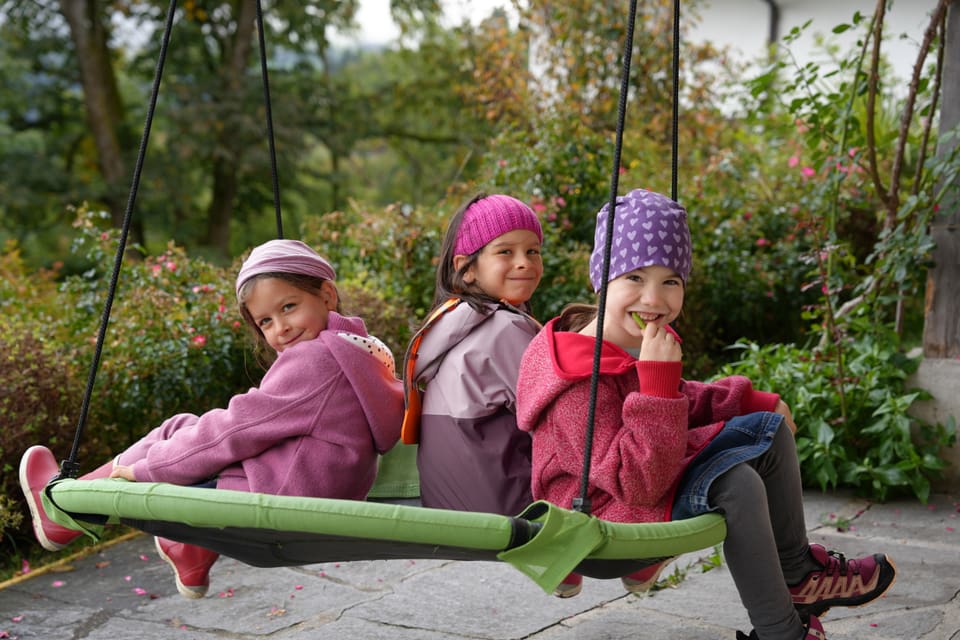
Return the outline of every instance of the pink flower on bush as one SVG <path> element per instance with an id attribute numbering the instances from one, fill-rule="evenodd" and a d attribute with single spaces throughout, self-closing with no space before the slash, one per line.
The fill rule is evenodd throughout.
<path id="1" fill-rule="evenodd" d="M 756 246 L 761 247 L 769 245 L 771 243 L 765 238 L 761 237 L 756 240 Z"/>
<path id="2" fill-rule="evenodd" d="M 791 156 L 788 160 L 788 167 L 792 168 L 795 167 L 799 164 L 799 157 L 797 156 Z"/>
<path id="3" fill-rule="evenodd" d="M 531 206 L 535 212 L 540 213 L 544 212 L 547 208 L 541 203 L 535 203 Z"/>
<path id="4" fill-rule="evenodd" d="M 191 341 L 194 346 L 201 348 L 205 346 L 206 342 L 206 338 L 203 334 L 199 334 L 194 336 Z"/>
<path id="5" fill-rule="evenodd" d="M 164 266 L 170 271 L 175 271 L 177 267 L 176 263 L 172 261 L 167 261 Z"/>
<path id="6" fill-rule="evenodd" d="M 151 266 L 151 271 L 153 276 L 159 276 L 160 273 L 162 269 L 161 265 L 157 264 L 155 264 Z"/>
<path id="7" fill-rule="evenodd" d="M 801 169 L 801 174 L 806 178 L 812 177 L 816 175 L 816 171 L 812 167 L 806 166 Z"/>
<path id="8" fill-rule="evenodd" d="M 561 208 L 565 206 L 566 204 L 565 200 L 562 196 L 557 196 L 554 201 L 557 206 Z"/>
<path id="9" fill-rule="evenodd" d="M 508 162 L 507 160 L 503 159 L 502 159 L 498 161 L 498 166 L 502 168 L 507 166 Z"/>

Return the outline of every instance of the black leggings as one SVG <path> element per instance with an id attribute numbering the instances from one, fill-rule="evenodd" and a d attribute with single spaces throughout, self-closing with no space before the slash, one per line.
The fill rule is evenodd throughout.
<path id="1" fill-rule="evenodd" d="M 736 465 L 713 482 L 708 493 L 710 504 L 724 513 L 727 526 L 727 534 L 723 547 L 725 558 L 743 604 L 760 640 L 803 640 L 805 633 L 799 617 L 792 603 L 787 584 L 796 584 L 811 570 L 817 568 L 810 555 L 804 517 L 800 471 L 793 434 L 784 424 L 780 426 L 768 451 L 754 460 Z"/>

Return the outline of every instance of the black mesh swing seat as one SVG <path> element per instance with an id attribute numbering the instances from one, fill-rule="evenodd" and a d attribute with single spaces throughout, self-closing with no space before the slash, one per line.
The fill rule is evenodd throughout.
<path id="1" fill-rule="evenodd" d="M 508 562 L 550 593 L 571 570 L 601 580 L 626 575 L 658 561 L 720 544 L 727 533 L 722 516 L 709 514 L 671 522 L 634 524 L 614 523 L 538 501 L 516 517 L 383 503 L 267 495 L 245 492 L 115 480 L 60 480 L 49 484 L 42 496 L 45 511 L 55 521 L 98 538 L 104 524 L 122 523 L 148 533 L 208 548 L 256 567 L 293 566 L 338 561 L 411 558 L 492 561 Z"/>
<path id="2" fill-rule="evenodd" d="M 47 485 L 41 495 L 44 511 L 57 523 L 98 538 L 104 525 L 122 523 L 156 536 L 204 547 L 256 567 L 293 566 L 338 561 L 389 559 L 440 559 L 508 562 L 549 593 L 571 572 L 602 579 L 626 576 L 659 561 L 721 544 L 727 532 L 723 517 L 713 513 L 673 522 L 632 524 L 607 522 L 589 514 L 589 503 L 583 494 L 576 509 L 566 509 L 539 500 L 516 516 L 455 511 L 386 503 L 280 496 L 158 483 L 139 483 L 116 479 L 78 480 L 79 466 L 76 460 L 122 261 L 176 4 L 171 0 L 149 107 L 132 186 L 74 444 L 69 458 L 62 463 L 60 474 Z M 631 0 L 627 28 L 611 196 L 615 200 L 637 0 Z M 272 131 L 261 8 L 257 1 L 261 62 L 273 177 L 278 237 L 283 238 Z M 583 478 L 588 478 L 597 370 L 596 364 L 590 405 Z M 674 42 L 674 196 L 676 200 L 676 126 L 677 46 Z M 674 39 L 678 39 L 679 0 L 675 2 Z M 601 290 L 598 320 L 602 320 L 606 285 Z"/>

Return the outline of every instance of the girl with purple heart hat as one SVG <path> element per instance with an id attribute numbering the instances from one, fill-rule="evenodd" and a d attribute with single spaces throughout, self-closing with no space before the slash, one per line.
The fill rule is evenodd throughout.
<path id="1" fill-rule="evenodd" d="M 616 522 L 661 522 L 714 511 L 724 514 L 728 530 L 723 549 L 735 585 L 755 629 L 747 639 L 825 640 L 820 617 L 831 606 L 859 606 L 880 597 L 893 583 L 897 569 L 885 554 L 875 554 L 849 560 L 806 539 L 801 482 L 790 410 L 776 394 L 756 390 L 747 378 L 735 376 L 708 383 L 683 380 L 681 339 L 669 325 L 681 312 L 692 262 L 686 211 L 680 204 L 658 193 L 639 189 L 617 198 L 611 243 L 588 495 L 594 516 Z M 598 320 L 596 306 L 570 305 L 531 342 L 522 359 L 517 387 L 517 426 L 533 435 L 532 495 L 567 508 L 579 497 Z M 598 213 L 589 273 L 595 292 L 602 288 L 609 202 Z M 662 565 L 655 565 L 624 579 L 626 589 L 639 592 L 652 586 Z M 563 582 L 578 592 L 575 574 Z"/>
<path id="2" fill-rule="evenodd" d="M 206 486 L 267 494 L 364 500 L 377 472 L 378 455 L 390 449 L 399 439 L 403 410 L 403 390 L 389 348 L 368 333 L 362 318 L 341 315 L 335 272 L 330 263 L 302 241 L 280 239 L 256 247 L 242 265 L 236 281 L 236 294 L 240 312 L 261 350 L 275 356 L 259 386 L 233 397 L 227 406 L 198 415 L 183 413 L 169 418 L 115 458 L 79 480 L 113 477 L 134 481 Z M 20 478 L 38 540 L 49 551 L 61 549 L 82 534 L 49 520 L 39 494 L 58 471 L 57 461 L 48 447 L 30 446 L 21 459 Z M 157 552 L 174 568 L 178 592 L 189 598 L 201 598 L 209 588 L 209 571 L 219 555 L 205 548 L 157 537 Z"/>

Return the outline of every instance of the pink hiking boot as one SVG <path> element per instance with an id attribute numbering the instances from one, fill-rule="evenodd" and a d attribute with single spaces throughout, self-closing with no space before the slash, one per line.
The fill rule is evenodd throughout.
<path id="1" fill-rule="evenodd" d="M 801 619 L 806 618 L 804 629 L 806 633 L 803 640 L 827 640 L 825 632 L 822 625 L 817 616 L 810 614 L 808 617 L 801 613 Z M 749 635 L 745 634 L 739 630 L 736 635 L 737 640 L 759 640 L 756 630 L 752 630 Z"/>
<path id="2" fill-rule="evenodd" d="M 80 536 L 82 532 L 67 528 L 55 523 L 49 519 L 43 508 L 39 493 L 45 488 L 49 481 L 59 473 L 59 466 L 53 453 L 46 447 L 37 445 L 29 448 L 22 456 L 19 471 L 19 480 L 31 515 L 33 530 L 37 539 L 43 548 L 49 551 L 58 551 Z"/>
<path id="3" fill-rule="evenodd" d="M 41 545 L 49 551 L 58 551 L 80 536 L 82 532 L 67 528 L 52 522 L 43 509 L 40 493 L 52 478 L 61 471 L 54 455 L 47 447 L 37 445 L 30 448 L 22 455 L 19 472 L 20 485 L 26 499 L 31 516 L 34 533 Z M 80 481 L 107 478 L 113 467 L 113 460 L 80 477 Z"/>
<path id="4" fill-rule="evenodd" d="M 896 576 L 896 567 L 885 554 L 875 554 L 855 559 L 846 559 L 843 554 L 826 550 L 822 545 L 810 544 L 810 552 L 815 561 L 821 565 L 822 569 L 810 572 L 800 583 L 789 587 L 793 602 L 797 609 L 819 616 L 834 606 L 856 607 L 864 605 L 881 596 L 892 586 Z"/>
<path id="5" fill-rule="evenodd" d="M 220 555 L 204 548 L 159 537 L 155 537 L 155 545 L 159 554 L 174 570 L 176 583 L 179 593 L 188 598 L 201 598 L 207 593 L 209 586 L 209 571 Z"/>

